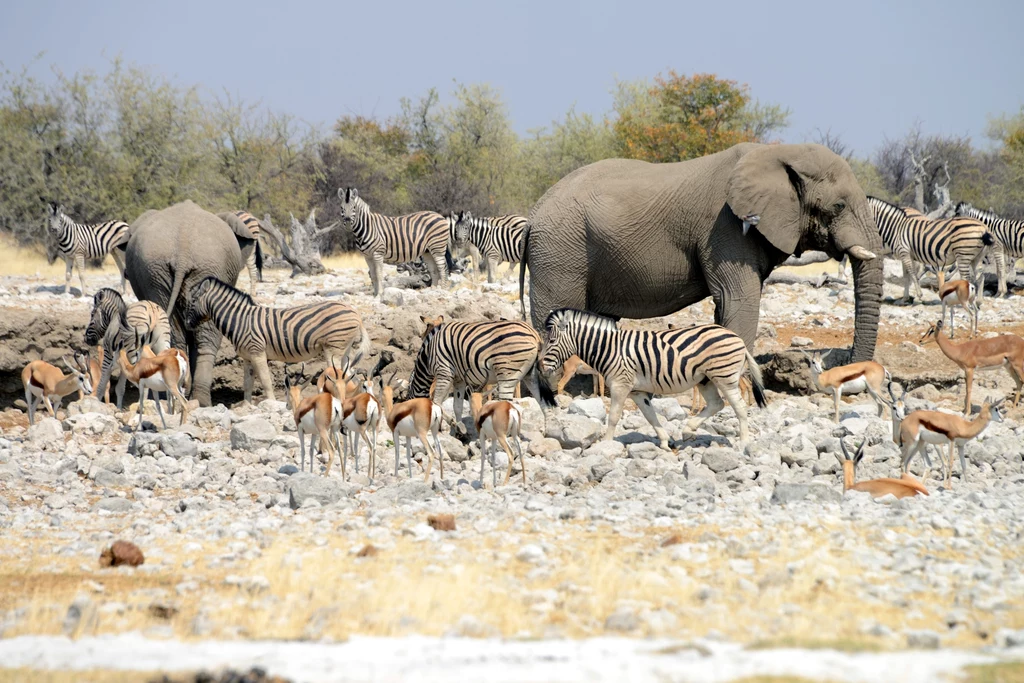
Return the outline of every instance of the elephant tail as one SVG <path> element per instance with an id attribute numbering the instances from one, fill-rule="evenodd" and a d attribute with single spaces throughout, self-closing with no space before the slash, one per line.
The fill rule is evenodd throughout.
<path id="1" fill-rule="evenodd" d="M 167 307 L 167 314 L 169 319 L 173 319 L 174 308 L 177 302 L 181 289 L 185 275 L 184 270 L 179 269 L 172 265 L 173 273 L 173 282 Z"/>
<path id="2" fill-rule="evenodd" d="M 522 320 L 526 321 L 525 298 L 525 276 L 528 263 L 529 247 L 529 239 L 531 226 L 528 222 L 524 227 L 522 238 L 522 255 L 519 266 L 519 295 L 521 306 L 521 312 Z"/>
<path id="3" fill-rule="evenodd" d="M 767 406 L 767 401 L 764 392 L 764 384 L 762 374 L 756 360 L 748 350 L 745 351 L 747 363 L 747 367 L 752 380 L 752 389 L 757 406 L 763 408 Z"/>
<path id="4" fill-rule="evenodd" d="M 255 263 L 259 281 L 263 283 L 263 270 L 264 258 L 261 246 L 259 241 L 257 238 L 255 246 Z"/>

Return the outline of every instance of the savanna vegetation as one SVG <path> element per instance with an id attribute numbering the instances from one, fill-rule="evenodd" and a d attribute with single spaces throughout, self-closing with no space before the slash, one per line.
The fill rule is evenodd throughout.
<path id="1" fill-rule="evenodd" d="M 547 128 L 517 134 L 501 91 L 487 84 L 458 84 L 444 96 L 435 89 L 401 102 L 401 115 L 383 119 L 344 115 L 327 131 L 279 111 L 227 95 L 211 95 L 196 85 L 182 85 L 158 73 L 114 60 L 105 73 L 81 72 L 42 82 L 25 70 L 0 69 L 0 231 L 27 245 L 44 241 L 45 202 L 60 201 L 78 220 L 95 221 L 118 218 L 130 221 L 147 208 L 160 208 L 188 198 L 211 210 L 246 209 L 258 216 L 268 213 L 286 226 L 289 211 L 302 216 L 315 207 L 322 222 L 337 217 L 336 188 L 354 185 L 375 210 L 395 214 L 422 209 L 444 210 L 469 209 L 479 213 L 526 212 L 548 187 L 573 169 L 607 157 L 625 157 L 664 162 L 696 158 L 744 141 L 774 142 L 788 126 L 790 112 L 785 105 L 756 101 L 746 86 L 712 75 L 669 72 L 650 81 L 618 82 L 612 111 L 600 117 L 570 109 Z M 935 204 L 934 187 L 949 170 L 952 197 L 1009 215 L 1024 215 L 1024 112 L 992 119 L 987 133 L 993 144 L 978 145 L 969 138 L 925 135 L 917 127 L 899 139 L 883 140 L 871 153 L 854 152 L 829 130 L 810 136 L 848 158 L 866 192 L 909 204 L 915 203 L 915 161 L 922 164 L 924 204 Z M 336 230 L 330 249 L 347 249 L 350 236 Z"/>

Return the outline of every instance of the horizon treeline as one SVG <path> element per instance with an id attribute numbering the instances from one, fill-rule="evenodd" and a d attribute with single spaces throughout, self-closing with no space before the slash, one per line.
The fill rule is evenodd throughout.
<path id="1" fill-rule="evenodd" d="M 709 74 L 681 74 L 670 71 L 650 81 L 617 82 L 611 112 L 598 117 L 570 109 L 545 128 L 518 135 L 500 90 L 488 84 L 456 84 L 444 99 L 435 87 L 401 101 L 401 113 L 388 119 L 343 115 L 327 131 L 303 122 L 296 116 L 224 94 L 212 97 L 196 85 L 180 85 L 157 72 L 115 60 L 105 72 L 56 73 L 52 84 L 0 66 L 0 231 L 27 245 L 44 243 L 46 202 L 60 202 L 74 219 L 90 222 L 120 219 L 132 222 L 140 213 L 189 199 L 213 212 L 243 209 L 287 226 L 289 213 L 305 216 L 314 207 L 321 225 L 337 219 L 337 188 L 355 186 L 374 211 L 395 215 L 420 210 L 471 210 L 477 215 L 524 214 L 559 178 L 584 165 L 613 156 L 668 163 L 703 156 L 744 141 L 775 142 L 788 126 L 790 111 L 783 103 L 761 103 L 746 86 Z M 993 144 L 982 150 L 968 137 L 925 135 L 917 126 L 898 139 L 882 139 L 869 157 L 855 156 L 831 130 L 818 131 L 806 141 L 825 144 L 849 161 L 866 193 L 908 205 L 913 202 L 914 167 L 910 158 L 926 159 L 925 204 L 932 206 L 934 185 L 950 173 L 952 197 L 1009 217 L 1024 218 L 1024 108 L 990 120 L 987 135 Z M 326 249 L 351 249 L 351 235 L 337 229 Z"/>

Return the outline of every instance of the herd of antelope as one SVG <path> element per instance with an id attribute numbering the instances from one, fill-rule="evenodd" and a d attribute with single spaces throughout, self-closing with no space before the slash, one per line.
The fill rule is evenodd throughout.
<path id="1" fill-rule="evenodd" d="M 766 405 L 759 367 L 736 334 L 713 324 L 646 332 L 618 328 L 616 321 L 572 308 L 550 312 L 544 339 L 526 323 L 507 321 L 471 323 L 424 317 L 423 343 L 403 400 L 397 400 L 392 380 L 384 381 L 379 366 L 367 376 L 357 376 L 354 366 L 372 346 L 355 308 L 339 302 L 323 302 L 281 309 L 263 306 L 230 284 L 209 277 L 194 289 L 186 314 L 186 327 L 209 320 L 231 341 L 243 363 L 246 401 L 251 400 L 253 369 L 267 398 L 275 398 L 267 360 L 303 364 L 286 370 L 286 400 L 299 437 L 299 466 L 305 471 L 308 435 L 310 470 L 316 470 L 316 454 L 326 457 L 325 475 L 329 476 L 335 458 L 340 459 L 342 478 L 348 478 L 347 460 L 351 457 L 357 474 L 362 443 L 368 448 L 367 473 L 371 481 L 377 472 L 377 436 L 382 416 L 393 441 L 397 477 L 404 437 L 408 475 L 413 476 L 413 438 L 422 444 L 424 479 L 429 481 L 435 459 L 443 478 L 445 455 L 440 437 L 445 421 L 460 422 L 464 397 L 468 395 L 481 458 L 480 482 L 483 486 L 487 458 L 492 462 L 492 484 L 497 486 L 497 448 L 508 457 L 504 483 L 509 482 L 518 455 L 524 486 L 527 482 L 520 435 L 527 427 L 518 399 L 520 383 L 532 372 L 534 393 L 554 406 L 547 378 L 562 372 L 555 393 L 562 393 L 575 373 L 593 375 L 593 395 L 604 398 L 606 383 L 611 402 L 605 438 L 612 438 L 626 398 L 631 397 L 657 434 L 661 448 L 669 448 L 669 438 L 650 402 L 654 395 L 695 391 L 690 410 L 696 413 L 701 396 L 706 404 L 695 417 L 706 420 L 729 403 L 738 417 L 741 442 L 748 439 L 746 404 Z M 833 395 L 833 418 L 839 422 L 842 395 L 866 392 L 876 402 L 878 418 L 889 410 L 893 440 L 902 450 L 900 478 L 856 482 L 855 469 L 865 454 L 863 441 L 852 458 L 840 439 L 844 489 L 903 497 L 929 493 L 908 471 L 917 453 L 931 469 L 928 445 L 936 446 L 947 489 L 951 484 L 955 449 L 959 455 L 962 480 L 966 473 L 965 445 L 982 433 L 991 421 L 1002 421 L 1003 400 L 985 403 L 971 420 L 974 371 L 1005 368 L 1016 385 L 1013 406 L 1019 403 L 1024 377 L 1024 339 L 1011 334 L 977 338 L 980 288 L 966 278 L 945 282 L 940 267 L 938 289 L 941 315 L 920 337 L 921 344 L 934 340 L 943 354 L 963 370 L 965 385 L 963 416 L 928 410 L 906 411 L 906 389 L 898 396 L 888 369 L 871 360 L 825 369 L 828 352 L 805 352 L 814 389 Z M 190 408 L 185 396 L 191 372 L 186 354 L 170 345 L 169 323 L 162 309 L 148 301 L 127 306 L 114 289 L 97 292 L 86 343 L 97 347 L 97 359 L 76 353 L 72 362 L 62 359 L 66 372 L 42 360 L 29 362 L 22 375 L 30 425 L 41 402 L 54 418 L 64 398 L 73 394 L 109 397 L 108 381 L 114 364 L 121 369 L 116 401 L 120 409 L 125 380 L 139 389 L 137 430 L 142 426 L 147 394 L 153 392 L 161 426 L 168 428 L 158 394 L 165 393 L 171 415 L 177 402 L 182 425 Z M 448 236 L 485 233 L 468 215 L 445 223 Z M 954 311 L 959 308 L 969 316 L 970 339 L 954 342 Z M 374 217 L 352 189 L 353 222 L 360 226 Z M 909 216 L 877 200 L 878 210 L 894 214 L 892 231 Z M 305 361 L 323 356 L 326 368 L 308 377 Z M 440 406 L 453 388 L 455 419 L 445 416 Z M 374 292 L 379 293 L 381 259 L 376 257 Z M 495 246 L 488 258 L 516 259 Z M 315 395 L 302 396 L 306 387 L 315 387 Z"/>

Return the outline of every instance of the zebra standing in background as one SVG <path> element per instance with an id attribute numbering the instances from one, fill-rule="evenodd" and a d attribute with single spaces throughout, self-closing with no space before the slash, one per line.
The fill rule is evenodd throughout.
<path id="1" fill-rule="evenodd" d="M 987 246 L 993 245 L 993 237 L 983 222 L 961 217 L 946 219 L 930 220 L 923 216 L 910 216 L 904 209 L 874 197 L 868 197 L 880 234 L 885 245 L 902 264 L 905 290 L 903 300 L 910 301 L 910 286 L 913 281 L 918 297 L 923 298 L 915 261 L 936 268 L 940 290 L 944 282 L 944 267 L 955 262 L 961 278 L 974 282 Z"/>
<path id="2" fill-rule="evenodd" d="M 223 220 L 229 224 L 236 233 L 241 232 L 233 225 L 237 219 L 247 231 L 252 235 L 253 245 L 242 248 L 242 254 L 245 261 L 250 280 L 250 293 L 256 295 L 256 281 L 262 282 L 263 255 L 259 240 L 260 234 L 260 221 L 248 211 L 240 210 L 217 215 Z"/>
<path id="3" fill-rule="evenodd" d="M 508 262 L 510 266 L 522 261 L 523 239 L 527 218 L 516 215 L 505 215 L 494 217 L 482 217 L 474 218 L 469 211 L 459 213 L 455 228 L 455 243 L 458 251 L 465 249 L 468 244 L 476 247 L 480 255 L 486 260 L 487 278 L 489 283 L 495 282 L 494 271 L 499 263 Z"/>
<path id="4" fill-rule="evenodd" d="M 441 322 L 426 333 L 416 359 L 410 383 L 409 398 L 431 397 L 431 383 L 436 382 L 432 398 L 435 404 L 441 405 L 455 385 L 454 409 L 457 418 L 461 419 L 464 388 L 479 390 L 486 384 L 496 383 L 496 399 L 511 400 L 519 383 L 535 365 L 541 344 L 540 337 L 530 324 L 520 321 L 499 320 L 475 322 Z"/>
<path id="5" fill-rule="evenodd" d="M 317 302 L 286 308 L 273 308 L 259 305 L 249 295 L 210 275 L 193 288 L 185 317 L 186 328 L 194 329 L 205 320 L 211 320 L 219 331 L 231 341 L 243 365 L 244 401 L 251 402 L 254 365 L 266 398 L 274 400 L 274 385 L 267 361 L 301 362 L 322 355 L 327 364 L 340 363 L 353 351 L 352 365 L 371 350 L 371 341 L 364 328 L 359 314 L 350 306 L 334 301 Z"/>
<path id="6" fill-rule="evenodd" d="M 353 230 L 357 247 L 366 260 L 370 273 L 374 296 L 381 296 L 384 263 L 395 264 L 412 262 L 422 256 L 431 277 L 431 285 L 448 284 L 448 272 L 446 255 L 449 233 L 449 220 L 437 212 L 426 211 L 395 217 L 373 213 L 367 203 L 359 197 L 356 188 L 340 188 L 337 193 L 341 202 L 342 222 Z"/>
<path id="7" fill-rule="evenodd" d="M 137 362 L 137 355 L 142 345 L 148 345 L 157 354 L 171 347 L 170 325 L 167 314 L 158 304 L 146 300 L 126 305 L 121 295 L 114 289 L 102 288 L 94 295 L 92 312 L 85 334 L 85 343 L 89 346 L 103 345 L 103 356 L 100 379 L 97 385 L 97 396 L 103 394 L 109 381 L 120 350 L 125 349 L 131 362 Z M 127 377 L 121 372 L 116 389 L 116 407 L 121 410 Z M 168 395 L 168 408 L 171 412 L 171 399 Z"/>
<path id="8" fill-rule="evenodd" d="M 1007 269 L 1011 278 L 1016 278 L 1016 260 L 1024 255 L 1024 221 L 1018 221 L 1002 218 L 991 212 L 974 208 L 970 203 L 960 202 L 955 209 L 955 215 L 966 217 L 980 221 L 989 227 L 994 239 L 992 250 L 998 274 L 998 295 L 1003 297 L 1007 292 Z"/>
<path id="9" fill-rule="evenodd" d="M 66 280 L 63 293 L 68 295 L 73 266 L 78 267 L 81 289 L 81 296 L 87 296 L 84 281 L 85 259 L 104 258 L 109 252 L 113 257 L 121 275 L 121 292 L 125 291 L 125 267 L 122 254 L 114 248 L 127 238 L 129 225 L 122 221 L 110 221 L 93 225 L 77 223 L 65 214 L 63 207 L 51 202 L 48 207 L 49 220 L 48 229 L 51 237 L 47 251 L 48 263 L 53 264 L 58 256 L 62 257 L 66 264 Z"/>
<path id="10" fill-rule="evenodd" d="M 659 331 L 618 329 L 615 320 L 595 314 L 566 308 L 550 312 L 545 323 L 547 340 L 539 365 L 542 375 L 547 376 L 563 366 L 566 360 L 575 355 L 605 377 L 612 398 L 605 440 L 613 438 L 626 398 L 633 398 L 643 415 L 654 428 L 663 449 L 669 448 L 669 433 L 661 426 L 651 403 L 653 394 L 679 394 L 697 385 L 707 405 L 698 415 L 693 429 L 724 406 L 723 395 L 739 419 L 740 440 L 745 443 L 749 439 L 746 408 L 741 396 L 739 382 L 745 369 L 750 372 L 754 397 L 759 407 L 766 406 L 762 377 L 756 362 L 740 337 L 726 328 L 711 324 Z"/>

